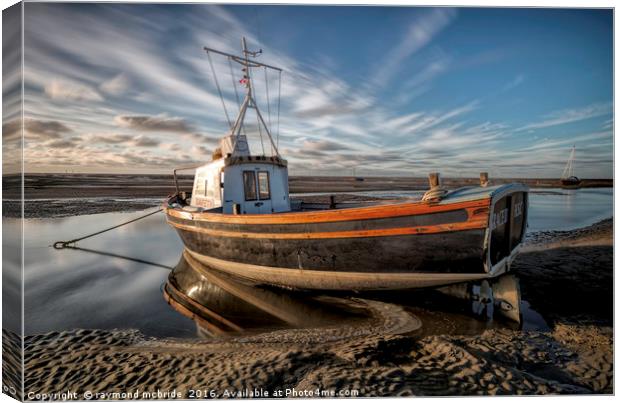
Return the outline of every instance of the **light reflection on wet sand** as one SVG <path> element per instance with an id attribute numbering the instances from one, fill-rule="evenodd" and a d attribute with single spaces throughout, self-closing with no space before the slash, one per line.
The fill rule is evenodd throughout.
<path id="1" fill-rule="evenodd" d="M 49 246 L 56 241 L 71 239 L 139 216 L 145 212 L 112 213 L 62 218 L 26 220 L 24 229 L 26 240 L 25 300 L 26 334 L 78 328 L 136 328 L 150 336 L 173 337 L 195 337 L 196 329 L 194 323 L 172 309 L 162 298 L 161 287 L 168 276 L 170 270 L 133 261 L 76 250 L 55 250 Z M 575 192 L 558 189 L 530 194 L 529 231 L 570 229 L 587 225 L 612 215 L 612 189 L 582 189 Z M 79 247 L 155 262 L 164 266 L 175 267 L 184 248 L 177 235 L 165 222 L 163 214 L 158 214 L 127 226 L 79 243 Z M 435 297 L 443 308 L 425 305 L 419 298 L 398 302 L 424 321 L 435 325 L 425 327 L 427 332 L 479 332 L 492 325 L 468 315 L 466 304 L 458 305 L 442 297 Z M 526 326 L 544 326 L 532 311 Z M 4 223 L 6 231 L 19 224 L 18 220 L 8 220 Z M 384 299 L 395 299 L 395 294 Z"/>

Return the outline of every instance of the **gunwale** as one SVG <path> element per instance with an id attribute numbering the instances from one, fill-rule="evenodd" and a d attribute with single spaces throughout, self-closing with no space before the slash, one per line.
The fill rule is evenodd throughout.
<path id="1" fill-rule="evenodd" d="M 224 260 L 201 254 L 186 247 L 184 251 L 185 257 L 188 261 L 195 260 L 201 263 L 200 268 L 206 267 L 255 282 L 302 289 L 343 290 L 391 290 L 438 286 L 477 280 L 494 277 L 496 275 L 488 272 L 474 273 L 445 273 L 423 272 L 397 272 L 393 273 L 377 272 L 333 271 L 323 271 L 308 269 L 294 269 L 235 262 Z"/>
<path id="2" fill-rule="evenodd" d="M 453 232 L 474 229 L 484 229 L 487 225 L 487 221 L 479 219 L 449 224 L 443 224 L 409 227 L 369 230 L 347 231 L 315 232 L 283 233 L 262 233 L 218 230 L 198 227 L 194 225 L 185 225 L 168 220 L 169 225 L 182 230 L 196 232 L 203 234 L 221 237 L 243 238 L 266 239 L 319 239 L 342 238 L 359 238 L 378 237 L 437 233 L 446 232 Z"/>
<path id="3" fill-rule="evenodd" d="M 298 224 L 362 220 L 423 214 L 429 214 L 459 209 L 466 209 L 468 214 L 476 215 L 476 209 L 485 209 L 489 207 L 491 202 L 491 196 L 477 199 L 442 203 L 427 203 L 418 201 L 347 208 L 307 212 L 292 212 L 264 214 L 233 215 L 208 212 L 187 212 L 170 206 L 168 200 L 164 206 L 167 215 L 187 220 L 220 223 L 243 224 Z"/>

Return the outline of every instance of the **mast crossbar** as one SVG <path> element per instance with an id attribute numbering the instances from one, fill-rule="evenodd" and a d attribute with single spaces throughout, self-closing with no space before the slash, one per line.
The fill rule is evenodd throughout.
<path id="1" fill-rule="evenodd" d="M 247 49 L 246 39 L 242 37 L 242 45 L 243 57 L 207 47 L 203 48 L 209 56 L 209 60 L 211 64 L 210 53 L 212 52 L 227 57 L 229 62 L 234 61 L 245 67 L 242 70 L 244 74 L 243 79 L 239 81 L 244 84 L 246 91 L 244 99 L 239 107 L 239 111 L 233 124 L 229 119 L 230 132 L 229 133 L 233 138 L 233 149 L 234 151 L 242 129 L 245 131 L 244 122 L 248 108 L 253 108 L 257 116 L 257 122 L 263 156 L 265 151 L 263 142 L 261 124 L 264 128 L 267 136 L 270 142 L 272 154 L 275 150 L 275 155 L 280 157 L 277 143 L 273 140 L 270 128 L 271 121 L 267 124 L 264 119 L 253 96 L 253 86 L 250 68 L 257 67 L 265 67 L 265 78 L 267 79 L 266 69 L 272 69 L 279 72 L 279 86 L 281 86 L 281 77 L 282 69 L 262 63 L 251 60 L 248 57 L 257 57 L 263 51 L 252 52 Z M 271 120 L 269 93 L 267 87 L 267 100 L 268 104 L 269 120 Z M 232 80 L 235 91 L 235 95 L 239 103 L 234 77 Z M 231 73 L 232 78 L 232 68 L 230 68 Z M 268 83 L 266 79 L 266 87 Z M 225 113 L 226 109 L 224 105 Z"/>
<path id="2" fill-rule="evenodd" d="M 250 67 L 264 67 L 276 70 L 277 71 L 282 71 L 282 69 L 277 67 L 258 62 L 251 60 L 246 59 L 246 57 L 239 56 L 213 49 L 208 47 L 204 47 L 203 49 L 208 52 L 212 52 L 229 57 L 234 61 L 245 66 Z"/>

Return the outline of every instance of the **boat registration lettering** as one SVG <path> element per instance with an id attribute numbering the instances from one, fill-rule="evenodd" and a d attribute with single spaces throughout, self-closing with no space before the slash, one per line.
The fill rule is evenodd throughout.
<path id="1" fill-rule="evenodd" d="M 494 229 L 505 224 L 508 220 L 508 209 L 504 208 L 497 213 L 493 213 L 491 230 L 492 229 L 493 230 Z"/>
<path id="2" fill-rule="evenodd" d="M 523 213 L 523 202 L 519 202 L 514 205 L 514 217 L 520 217 Z"/>

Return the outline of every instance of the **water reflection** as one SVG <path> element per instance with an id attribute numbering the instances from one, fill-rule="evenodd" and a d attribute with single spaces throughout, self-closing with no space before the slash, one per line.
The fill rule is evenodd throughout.
<path id="1" fill-rule="evenodd" d="M 555 230 L 569 230 L 583 227 L 613 216 L 613 188 L 594 188 L 592 189 L 535 189 L 530 194 L 530 209 L 528 217 L 528 232 Z"/>
<path id="2" fill-rule="evenodd" d="M 24 221 L 25 249 L 24 287 L 25 291 L 25 334 L 34 334 L 80 328 L 111 329 L 118 328 L 137 328 L 148 336 L 165 337 L 195 337 L 195 327 L 192 321 L 178 314 L 168 306 L 161 296 L 160 288 L 170 273 L 169 269 L 146 264 L 137 260 L 152 262 L 162 266 L 174 267 L 183 248 L 178 236 L 165 222 L 164 216 L 160 213 L 135 223 L 78 243 L 77 247 L 136 259 L 129 260 L 78 249 L 55 250 L 51 246 L 55 241 L 71 239 L 144 215 L 145 211 L 128 213 L 112 213 L 48 219 L 29 219 Z M 11 228 L 21 226 L 20 220 L 12 220 L 8 224 Z"/>
<path id="3" fill-rule="evenodd" d="M 170 276 L 164 290 L 164 297 L 178 312 L 195 320 L 202 332 L 209 335 L 219 335 L 241 333 L 251 333 L 284 328 L 312 328 L 328 326 L 353 324 L 368 317 L 368 312 L 358 304 L 349 299 L 319 295 L 307 292 L 296 292 L 256 286 L 231 277 L 223 273 L 211 270 L 199 263 L 185 252 Z"/>
<path id="4" fill-rule="evenodd" d="M 530 309 L 526 301 L 522 305 L 522 321 L 518 323 L 498 318 L 477 317 L 472 314 L 470 301 L 447 296 L 434 290 L 418 290 L 356 293 L 336 292 L 328 294 L 316 292 L 298 292 L 248 283 L 224 273 L 206 267 L 184 252 L 179 262 L 170 275 L 164 290 L 164 298 L 175 310 L 196 322 L 199 335 L 212 337 L 245 333 L 255 333 L 284 328 L 313 328 L 329 326 L 354 326 L 362 321 L 371 319 L 371 312 L 365 309 L 364 300 L 382 301 L 402 307 L 422 322 L 422 328 L 415 332 L 421 336 L 439 334 L 479 334 L 490 328 L 504 328 L 534 330 L 547 329 L 547 325 L 540 315 Z"/>
<path id="5" fill-rule="evenodd" d="M 194 321 L 172 309 L 162 296 L 161 287 L 166 283 L 171 267 L 175 267 L 183 251 L 183 246 L 176 232 L 167 225 L 162 213 L 78 243 L 79 249 L 55 250 L 49 246 L 59 240 L 73 239 L 145 214 L 145 212 L 113 213 L 58 218 L 24 220 L 25 248 L 25 334 L 31 334 L 82 328 L 112 329 L 117 328 L 136 328 L 148 336 L 165 337 L 196 337 L 196 326 Z M 211 307 L 219 309 L 216 295 L 228 295 L 228 303 L 218 302 L 228 309 L 237 305 L 240 310 L 227 319 L 246 331 L 292 327 L 328 325 L 345 313 L 360 320 L 360 308 L 341 303 L 351 295 L 324 296 L 307 293 L 288 293 L 283 290 L 275 291 L 285 307 L 276 309 L 273 302 L 268 310 L 248 307 L 238 290 L 212 284 L 200 292 L 212 292 Z M 531 193 L 529 214 L 530 231 L 568 229 L 588 225 L 612 215 L 613 189 L 580 189 L 569 193 L 561 188 Z M 424 332 L 479 332 L 497 323 L 490 324 L 485 320 L 470 318 L 469 305 L 429 291 L 417 291 L 357 296 L 380 299 L 405 307 L 422 320 Z M 2 231 L 17 233 L 23 223 L 16 219 L 4 219 Z M 304 305 L 309 299 L 311 308 L 298 309 L 299 314 L 286 314 L 286 307 L 302 300 Z M 543 325 L 533 312 L 525 322 L 525 327 Z M 262 302 L 269 301 L 264 293 L 254 299 Z M 305 320 L 309 312 L 315 315 Z M 6 247 L 13 246 L 4 239 Z M 513 326 L 506 322 L 500 326 Z M 243 313 L 243 303 L 248 311 Z"/>

